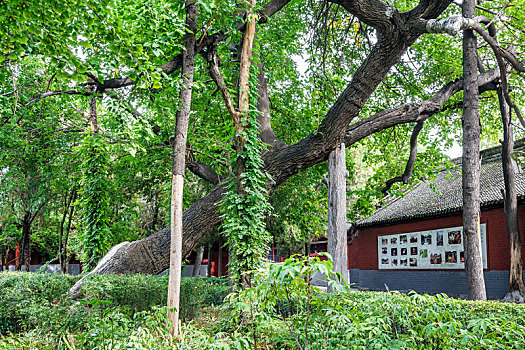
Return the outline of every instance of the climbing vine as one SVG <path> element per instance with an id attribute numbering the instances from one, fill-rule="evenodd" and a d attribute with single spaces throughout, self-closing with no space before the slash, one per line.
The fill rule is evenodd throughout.
<path id="1" fill-rule="evenodd" d="M 229 273 L 235 287 L 247 287 L 252 273 L 263 260 L 271 237 L 266 229 L 265 219 L 271 208 L 268 198 L 267 187 L 269 176 L 263 169 L 262 152 L 267 148 L 259 137 L 258 112 L 256 105 L 258 94 L 257 88 L 258 82 L 257 75 L 259 71 L 254 61 L 250 70 L 249 87 L 249 108 L 247 113 L 242 116 L 241 120 L 244 130 L 234 136 L 242 141 L 244 146 L 242 150 L 235 155 L 234 162 L 236 168 L 241 161 L 244 165 L 245 171 L 236 178 L 229 179 L 227 191 L 220 205 L 223 221 L 222 229 L 228 240 L 230 248 Z M 255 52 L 258 48 L 256 43 L 252 60 L 257 60 L 258 56 Z"/>
<path id="2" fill-rule="evenodd" d="M 110 225 L 110 211 L 109 200 L 110 188 L 108 176 L 108 170 L 109 162 L 107 146 L 98 134 L 92 135 L 87 134 L 84 138 L 79 150 L 82 161 L 81 166 L 81 177 L 80 206 L 82 210 L 82 231 L 81 235 L 82 247 L 81 259 L 88 269 L 92 269 L 101 257 L 107 253 L 112 243 Z"/>

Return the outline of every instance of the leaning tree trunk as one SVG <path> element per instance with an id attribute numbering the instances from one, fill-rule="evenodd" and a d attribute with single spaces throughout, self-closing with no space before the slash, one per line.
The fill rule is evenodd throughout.
<path id="1" fill-rule="evenodd" d="M 420 9 L 429 8 L 413 17 L 394 16 L 389 19 L 408 29 L 401 34 L 389 21 L 387 27 L 393 31 L 383 30 L 369 56 L 355 72 L 351 81 L 338 98 L 316 130 L 298 142 L 290 146 L 272 147 L 263 155 L 264 169 L 274 180 L 267 186 L 270 194 L 278 186 L 295 174 L 327 159 L 330 152 L 340 143 L 343 136 L 347 146 L 367 137 L 373 133 L 401 123 L 414 122 L 437 112 L 434 106 L 441 106 L 448 98 L 448 93 L 455 94 L 456 85 L 452 84 L 439 93 L 437 100 L 427 101 L 402 108 L 390 110 L 370 117 L 363 121 L 348 126 L 359 114 L 364 105 L 391 68 L 424 31 L 420 30 L 421 15 L 424 19 L 437 18 L 448 6 L 450 2 L 434 2 L 430 4 L 423 4 Z M 169 267 L 169 230 L 164 229 L 155 234 L 136 242 L 124 242 L 112 248 L 92 272 L 101 274 L 146 273 L 158 273 Z M 225 192 L 225 186 L 221 184 L 185 211 L 183 221 L 183 253 L 186 257 L 204 236 L 218 225 L 220 218 L 217 205 Z M 69 292 L 75 297 L 80 296 L 81 280 Z M 417 105 L 423 108 L 411 108 Z M 350 13 L 355 8 L 349 8 Z"/>
<path id="2" fill-rule="evenodd" d="M 195 0 L 186 0 L 186 32 L 183 38 L 183 42 L 185 49 L 183 56 L 182 74 L 183 86 L 180 95 L 182 105 L 182 109 L 178 111 L 176 117 L 175 140 L 173 156 L 173 167 L 171 201 L 171 222 L 170 229 L 171 233 L 169 282 L 167 303 L 168 309 L 168 318 L 171 322 L 170 335 L 174 338 L 178 337 L 179 320 L 180 288 L 183 250 L 182 252 L 183 226 L 183 196 L 187 134 L 191 106 L 194 69 L 194 59 L 195 37 L 197 30 L 197 4 Z"/>
<path id="3" fill-rule="evenodd" d="M 463 194 L 463 217 L 465 264 L 465 269 L 469 300 L 486 300 L 486 294 L 481 253 L 480 230 L 480 157 L 479 150 L 481 129 L 479 115 L 479 95 L 477 81 L 477 41 L 473 30 L 465 30 L 463 36 L 464 105 L 463 110 L 463 153 L 462 172 Z M 469 18 L 473 18 L 475 14 L 475 0 L 463 0 L 463 16 Z"/>
<path id="4" fill-rule="evenodd" d="M 504 299 L 510 301 L 519 301 L 524 302 L 525 290 L 523 279 L 522 258 L 520 236 L 518 218 L 518 210 L 515 177 L 516 172 L 511 155 L 513 151 L 514 143 L 513 129 L 511 121 L 510 110 L 504 98 L 501 88 L 498 88 L 498 96 L 504 131 L 503 133 L 502 152 L 502 164 L 505 187 L 504 196 L 504 211 L 509 241 L 510 253 L 510 260 L 509 283 L 508 292 Z"/>
<path id="5" fill-rule="evenodd" d="M 346 230 L 347 226 L 346 207 L 346 181 L 348 174 L 346 167 L 346 155 L 344 143 L 341 143 L 337 148 L 330 153 L 328 164 L 328 223 L 327 228 L 328 252 L 332 257 L 334 272 L 340 273 L 345 281 L 348 281 L 347 249 L 347 237 Z M 329 292 L 332 292 L 330 285 Z"/>

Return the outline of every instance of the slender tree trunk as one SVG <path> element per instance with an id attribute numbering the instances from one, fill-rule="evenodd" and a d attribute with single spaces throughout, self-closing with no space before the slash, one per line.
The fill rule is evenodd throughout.
<path id="1" fill-rule="evenodd" d="M 345 145 L 342 142 L 337 148 L 330 153 L 328 164 L 328 223 L 327 227 L 328 253 L 332 256 L 334 272 L 340 273 L 345 281 L 348 281 L 347 254 L 347 238 L 346 229 L 347 225 L 346 208 L 346 180 L 347 178 Z M 329 286 L 329 292 L 333 291 Z"/>
<path id="2" fill-rule="evenodd" d="M 208 244 L 207 261 L 207 277 L 212 277 L 211 271 L 212 265 L 212 258 L 213 244 L 211 243 Z"/>
<path id="3" fill-rule="evenodd" d="M 510 253 L 510 267 L 508 296 L 511 297 L 516 292 L 525 297 L 525 288 L 523 280 L 523 273 L 521 247 L 518 217 L 518 210 L 515 177 L 516 173 L 516 169 L 511 156 L 514 145 L 514 138 L 511 120 L 510 110 L 505 100 L 501 88 L 498 91 L 498 96 L 504 131 L 503 130 L 502 155 L 502 166 L 505 185 L 504 198 L 504 210 L 509 241 Z"/>
<path id="4" fill-rule="evenodd" d="M 9 260 L 9 258 L 11 250 L 9 246 L 7 246 L 5 256 L 4 264 L 6 271 L 9 271 L 9 264 L 14 261 L 13 260 Z"/>
<path id="5" fill-rule="evenodd" d="M 1 245 L 0 248 L 0 272 L 4 271 L 4 262 L 6 259 L 6 247 L 3 245 Z M 3 231 L 2 227 L 0 227 L 0 236 L 2 236 L 2 231 Z"/>
<path id="6" fill-rule="evenodd" d="M 176 120 L 175 139 L 173 158 L 172 187 L 171 198 L 171 223 L 170 227 L 171 233 L 169 282 L 167 303 L 168 309 L 168 318 L 171 322 L 170 335 L 174 338 L 178 337 L 181 271 L 182 265 L 183 202 L 183 192 L 185 168 L 185 159 L 188 124 L 191 106 L 194 65 L 194 59 L 195 35 L 197 31 L 197 5 L 195 0 L 186 0 L 186 24 L 187 28 L 183 38 L 183 42 L 185 49 L 183 56 L 182 76 L 183 82 L 183 86 L 180 94 L 180 98 L 182 103 L 182 109 L 177 112 Z"/>
<path id="7" fill-rule="evenodd" d="M 222 277 L 223 272 L 222 271 L 223 259 L 223 255 L 222 240 L 223 239 L 219 238 L 218 255 L 218 264 L 217 273 L 217 277 Z"/>
<path id="8" fill-rule="evenodd" d="M 4 271 L 4 264 L 6 252 L 5 246 L 2 245 L 1 247 L 0 254 L 0 272 Z M 0 233 L 1 235 L 1 231 L 0 229 Z"/>
<path id="9" fill-rule="evenodd" d="M 26 271 L 29 271 L 30 261 L 30 252 L 31 254 L 30 245 L 30 239 L 31 213 L 28 211 L 26 211 L 23 218 L 22 223 L 22 238 L 19 251 L 19 257 L 17 263 L 16 270 L 21 271 L 22 266 L 26 266 Z"/>
<path id="10" fill-rule="evenodd" d="M 72 192 L 71 200 L 69 204 L 69 208 L 68 220 L 64 237 L 62 249 L 60 252 L 61 258 L 61 264 L 60 269 L 63 274 L 68 273 L 68 266 L 69 260 L 67 251 L 69 235 L 71 230 L 72 220 L 74 213 L 75 208 L 74 204 L 77 198 L 77 193 L 78 195 L 76 188 Z"/>
<path id="11" fill-rule="evenodd" d="M 477 82 L 477 41 L 473 30 L 465 30 L 463 36 L 464 103 L 463 110 L 463 163 L 462 167 L 463 199 L 463 223 L 464 235 L 465 269 L 469 300 L 486 300 L 486 295 L 481 252 L 480 229 L 480 157 L 479 150 L 481 129 L 479 115 L 479 96 Z M 475 15 L 475 0 L 463 0 L 463 16 L 472 19 Z"/>
<path id="12" fill-rule="evenodd" d="M 195 263 L 193 269 L 192 276 L 199 276 L 203 258 L 204 252 L 204 245 L 200 245 L 198 249 L 196 258 Z"/>
<path id="13" fill-rule="evenodd" d="M 62 219 L 59 228 L 59 234 L 58 255 L 59 263 L 61 271 L 61 273 L 65 273 L 64 272 L 62 268 L 64 265 L 63 258 L 63 253 L 64 249 L 63 245 L 64 241 L 64 226 L 69 212 L 69 208 L 71 204 L 72 196 L 72 194 L 68 194 L 67 190 L 66 193 L 64 197 L 64 209 Z"/>

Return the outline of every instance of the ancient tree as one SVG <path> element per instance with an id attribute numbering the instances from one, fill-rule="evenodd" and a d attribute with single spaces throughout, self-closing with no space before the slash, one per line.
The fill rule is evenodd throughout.
<path id="1" fill-rule="evenodd" d="M 391 83 L 392 66 L 403 73 L 398 76 L 410 86 L 414 85 L 404 74 L 411 69 L 397 64 L 407 57 L 416 42 L 419 47 L 418 63 L 428 65 L 422 45 L 439 45 L 431 40 L 439 36 L 473 30 L 515 70 L 522 71 L 523 66 L 516 55 L 496 43 L 484 26 L 494 24 L 497 16 L 491 21 L 467 11 L 467 19 L 459 15 L 459 8 L 451 1 L 422 0 L 418 2 L 392 5 L 378 0 L 335 0 L 302 4 L 287 0 L 272 0 L 264 4 L 248 1 L 235 7 L 213 2 L 211 8 L 205 7 L 197 30 L 193 51 L 199 66 L 194 73 L 201 75 L 202 84 L 212 83 L 209 103 L 201 103 L 200 108 L 218 108 L 216 95 L 221 97 L 221 108 L 232 117 L 234 130 L 228 147 L 238 155 L 228 174 L 219 174 L 210 166 L 192 159 L 193 150 L 188 143 L 186 169 L 216 186 L 184 212 L 182 222 L 182 256 L 188 256 L 206 234 L 217 228 L 221 221 L 220 204 L 230 185 L 224 181 L 230 178 L 242 179 L 246 173 L 243 165 L 246 149 L 252 144 L 242 139 L 251 126 L 258 123 L 258 138 L 266 145 L 264 150 L 249 150 L 250 156 L 259 157 L 261 170 L 268 175 L 266 190 L 268 195 L 293 176 L 328 159 L 330 153 L 343 142 L 347 148 L 370 136 L 401 124 L 412 129 L 410 154 L 404 174 L 387 182 L 387 187 L 399 182 L 407 183 L 417 158 L 417 138 L 424 126 L 443 110 L 458 109 L 457 93 L 465 88 L 465 96 L 495 89 L 498 81 L 508 74 L 499 67 L 487 67 L 481 73 L 463 77 L 455 71 L 442 87 L 427 81 L 429 86 L 415 86 L 421 93 L 407 104 L 382 106 L 379 102 L 378 87 L 387 92 Z M 96 47 L 81 37 L 50 43 L 47 38 L 21 39 L 4 58 L 13 62 L 23 57 L 27 45 L 49 55 L 51 64 L 69 62 L 69 74 L 80 82 L 74 86 L 61 86 L 33 96 L 24 106 L 30 106 L 39 101 L 60 95 L 84 97 L 88 88 L 109 100 L 117 95 L 121 102 L 135 90 L 147 90 L 140 98 L 119 106 L 136 119 L 144 118 L 143 113 L 165 96 L 162 91 L 175 91 L 178 83 L 172 80 L 185 65 L 184 54 L 174 49 L 173 34 L 186 26 L 180 18 L 176 28 L 157 41 L 155 37 L 145 38 L 139 33 L 148 33 L 153 22 L 137 20 L 134 27 L 121 24 L 129 18 L 116 12 L 107 12 L 108 4 L 93 4 L 94 8 L 83 11 L 57 3 L 49 11 L 61 11 L 75 20 L 64 24 L 53 16 L 47 19 L 46 28 L 73 27 L 84 21 L 95 35 L 108 32 L 122 34 L 119 44 Z M 330 31 L 348 24 L 342 31 L 343 35 L 353 33 L 363 39 L 353 41 L 357 50 L 340 51 L 354 61 L 343 89 L 328 77 L 324 88 L 332 91 L 333 103 L 317 110 L 317 122 L 291 143 L 282 142 L 286 133 L 294 131 L 295 123 L 289 123 L 286 130 L 275 129 L 271 114 L 278 110 L 271 98 L 273 90 L 283 86 L 271 81 L 272 74 L 280 74 L 281 62 L 263 49 L 271 43 L 259 41 L 267 31 L 287 31 L 278 27 L 284 17 L 289 23 L 300 19 L 317 24 L 324 18 L 322 39 L 330 35 Z M 112 248 L 94 269 L 93 273 L 158 273 L 169 267 L 170 229 L 164 229 L 144 239 L 120 244 Z M 146 121 L 155 135 L 166 137 L 158 147 L 170 146 L 170 133 L 163 133 L 163 122 L 160 118 L 166 110 L 160 109 L 154 114 L 159 118 Z M 466 98 L 464 120 L 476 135 L 476 105 Z M 467 32 L 465 36 L 466 67 L 471 73 L 476 47 Z M 85 59 L 85 65 L 68 47 L 79 41 L 92 54 Z M 28 9 L 29 28 L 42 26 L 40 16 L 35 16 L 29 4 L 23 4 L 22 10 Z M 158 28 L 163 28 L 176 22 L 173 18 L 165 19 L 158 12 Z M 343 12 L 347 17 L 341 22 L 330 22 L 329 15 Z M 475 143 L 468 143 L 465 150 L 468 162 L 470 151 L 476 159 Z M 12 33 L 22 33 L 26 28 L 9 22 Z M 320 65 L 324 75 L 329 76 L 328 62 L 324 59 Z M 117 56 L 120 60 L 107 65 L 99 63 L 113 58 L 108 52 Z M 125 30 L 140 28 L 141 32 L 125 37 Z M 311 111 L 305 103 L 298 103 L 295 108 Z M 113 37 L 102 34 L 98 39 L 105 43 Z M 250 53 L 252 47 L 261 48 L 260 55 Z M 242 185 L 236 189 L 241 196 L 246 192 Z M 317 5 L 320 9 L 319 14 L 308 9 Z M 479 11 L 495 16 L 481 6 Z M 469 233 L 476 224 L 466 224 Z M 118 21 L 113 22 L 112 15 L 119 15 Z M 57 49 L 65 53 L 57 58 Z M 279 35 L 269 39 L 279 42 Z M 141 103 L 149 105 L 144 108 L 137 108 Z M 469 107 L 474 118 L 468 118 Z M 298 16 L 303 12 L 309 12 L 305 17 Z M 475 179 L 466 181 L 475 186 Z M 249 286 L 249 277 L 242 283 Z M 126 69 L 113 68 L 122 64 Z M 164 63 L 153 66 L 152 61 Z M 122 42 L 131 44 L 122 48 Z"/>

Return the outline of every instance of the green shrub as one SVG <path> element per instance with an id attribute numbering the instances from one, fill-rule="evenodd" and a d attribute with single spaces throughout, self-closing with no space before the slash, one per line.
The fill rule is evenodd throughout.
<path id="1" fill-rule="evenodd" d="M 305 328 L 308 334 L 309 349 L 525 349 L 525 306 L 492 302 L 473 302 L 454 299 L 442 295 L 432 296 L 428 295 L 372 292 L 341 292 L 336 294 L 316 293 L 307 305 L 304 299 L 304 280 L 295 282 L 289 279 L 299 262 L 293 260 L 288 267 L 275 267 L 267 276 L 281 276 L 287 286 L 283 295 L 270 284 L 252 291 L 233 295 L 220 308 L 208 305 L 220 304 L 229 289 L 225 280 L 200 278 L 184 278 L 181 290 L 182 303 L 181 314 L 187 320 L 197 316 L 205 305 L 208 313 L 194 321 L 182 323 L 181 338 L 175 349 L 251 349 L 257 344 L 258 348 L 295 349 L 306 342 Z M 93 276 L 85 286 L 85 302 L 70 301 L 66 292 L 78 278 L 71 276 L 3 273 L 0 278 L 0 349 L 32 349 L 36 348 L 103 349 L 111 348 L 156 349 L 173 348 L 166 322 L 166 308 L 154 304 L 164 305 L 168 277 L 148 276 Z M 297 332 L 291 332 L 292 321 Z M 282 298 L 289 294 L 293 299 Z M 284 314 L 283 309 L 291 310 Z"/>
<path id="2" fill-rule="evenodd" d="M 123 276 L 109 275 L 91 275 L 85 279 L 82 289 L 84 303 L 79 306 L 77 302 L 70 299 L 67 292 L 80 277 L 67 275 L 51 274 L 17 273 L 0 273 L 0 334 L 15 333 L 35 328 L 53 329 L 59 325 L 68 329 L 76 329 L 83 326 L 87 319 L 95 313 L 118 308 L 119 312 L 131 316 L 138 312 L 147 311 L 166 304 L 168 276 L 128 275 Z M 186 320 L 197 318 L 203 306 L 221 304 L 228 291 L 227 280 L 214 278 L 183 278 L 181 284 L 181 319 Z M 97 304 L 96 301 L 105 301 Z"/>
<path id="3" fill-rule="evenodd" d="M 18 332 L 42 324 L 42 322 L 53 322 L 54 318 L 59 316 L 58 308 L 68 299 L 67 292 L 78 279 L 77 277 L 54 274 L 14 273 L 5 273 L 0 273 L 0 334 L 5 334 L 11 332 Z M 43 317 L 43 313 L 49 314 L 48 317 Z"/>
<path id="4" fill-rule="evenodd" d="M 118 306 L 123 310 L 131 314 L 142 311 L 150 310 L 155 306 L 165 305 L 167 299 L 168 275 L 156 276 L 136 274 L 137 275 L 92 275 L 85 279 L 82 288 L 83 299 L 89 300 L 94 299 L 111 301 L 113 306 Z M 198 316 L 203 306 L 212 305 L 221 305 L 228 292 L 227 281 L 223 279 L 199 277 L 182 278 L 181 287 L 180 317 L 184 320 L 191 320 Z"/>

